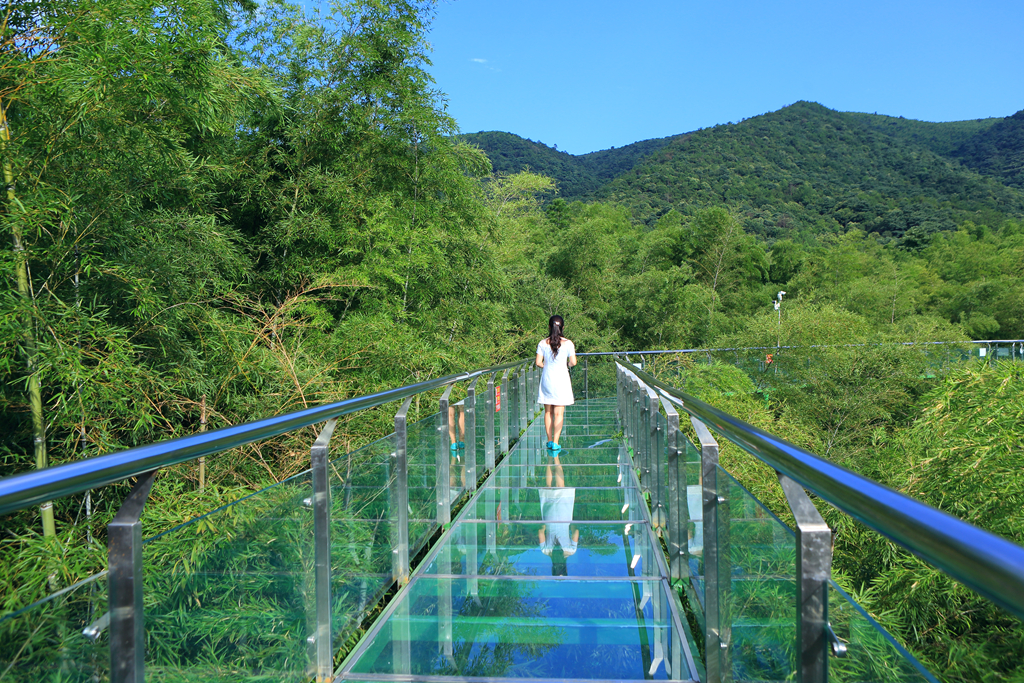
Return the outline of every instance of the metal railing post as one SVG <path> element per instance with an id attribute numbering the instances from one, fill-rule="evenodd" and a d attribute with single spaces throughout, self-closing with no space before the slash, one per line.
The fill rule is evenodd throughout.
<path id="1" fill-rule="evenodd" d="M 778 473 L 778 478 L 796 522 L 796 600 L 797 650 L 797 683 L 825 683 L 828 679 L 828 640 L 827 635 L 828 607 L 828 581 L 830 577 L 832 556 L 831 531 L 801 486 L 785 475 Z"/>
<path id="2" fill-rule="evenodd" d="M 589 400 L 588 369 L 588 357 L 584 357 L 583 372 L 584 396 L 584 400 Z"/>
<path id="3" fill-rule="evenodd" d="M 466 461 L 465 466 L 465 486 L 467 491 L 475 491 L 477 487 L 477 447 L 476 412 L 476 387 L 480 377 L 472 379 L 468 387 L 464 408 L 465 414 L 465 455 Z"/>
<path id="4" fill-rule="evenodd" d="M 519 424 L 520 434 L 527 429 L 529 423 L 528 406 L 528 379 L 529 369 L 525 367 L 520 371 L 519 382 L 520 395 L 519 398 L 520 420 Z"/>
<path id="5" fill-rule="evenodd" d="M 316 622 L 315 642 L 316 652 L 316 682 L 325 683 L 333 679 L 333 663 L 331 609 L 331 564 L 330 541 L 331 491 L 328 471 L 329 443 L 338 419 L 332 419 L 327 421 L 311 449 L 311 462 L 313 495 L 315 576 Z"/>
<path id="6" fill-rule="evenodd" d="M 655 468 L 656 457 L 657 409 L 657 397 L 653 390 L 645 384 L 641 383 L 642 394 L 641 399 L 642 431 L 643 443 L 642 449 L 644 456 L 644 474 L 651 497 L 650 503 L 653 511 L 655 505 L 655 496 L 657 495 L 658 479 Z"/>
<path id="7" fill-rule="evenodd" d="M 731 591 L 731 562 L 729 542 L 729 504 L 726 496 L 721 495 L 718 480 L 719 446 L 706 426 L 695 418 L 691 417 L 691 423 L 696 432 L 701 448 L 701 457 L 703 512 L 705 588 L 705 648 L 708 683 L 723 683 L 732 680 L 729 652 L 731 636 L 731 616 L 729 612 L 729 595 Z"/>
<path id="8" fill-rule="evenodd" d="M 484 454 L 484 465 L 487 472 L 493 471 L 495 464 L 495 374 L 488 375 L 486 391 L 485 445 Z"/>
<path id="9" fill-rule="evenodd" d="M 454 385 L 449 385 L 443 392 L 439 401 L 440 425 L 436 457 L 437 475 L 436 491 L 437 511 L 437 523 L 443 527 L 447 526 L 451 521 L 450 465 L 449 407 L 451 391 Z"/>
<path id="10" fill-rule="evenodd" d="M 513 404 L 509 390 L 509 384 L 508 379 L 509 373 L 509 369 L 505 369 L 502 375 L 500 386 L 500 393 L 498 397 L 499 403 L 504 405 L 500 410 L 500 446 L 502 454 L 507 454 L 509 450 L 509 415 Z"/>
<path id="11" fill-rule="evenodd" d="M 666 414 L 667 432 L 666 436 L 667 450 L 668 488 L 667 496 L 668 500 L 666 522 L 668 530 L 668 542 L 670 581 L 681 581 L 689 579 L 690 573 L 688 558 L 688 532 L 689 514 L 682 514 L 688 503 L 687 482 L 684 469 L 681 478 L 680 470 L 685 467 L 685 459 L 680 457 L 679 441 L 683 438 L 679 426 L 679 415 L 674 405 L 664 397 L 660 400 Z"/>
<path id="12" fill-rule="evenodd" d="M 665 459 L 664 455 L 665 447 L 664 443 L 665 435 L 658 421 L 659 413 L 659 402 L 657 394 L 648 386 L 647 409 L 650 419 L 650 457 L 653 473 L 653 483 L 650 504 L 652 520 L 659 537 L 666 531 L 667 519 L 664 501 L 665 473 L 662 466 Z"/>
<path id="13" fill-rule="evenodd" d="M 114 519 L 108 525 L 108 598 L 110 618 L 109 648 L 111 661 L 110 674 L 111 683 L 143 683 L 145 666 L 145 631 L 144 627 L 142 533 L 140 518 L 153 483 L 157 469 L 140 475 Z"/>
<path id="14" fill-rule="evenodd" d="M 395 483 L 392 489 L 393 510 L 395 511 L 396 535 L 393 551 L 393 579 L 402 587 L 409 582 L 410 571 L 409 504 L 408 475 L 408 443 L 407 416 L 413 397 L 409 396 L 403 403 L 394 419 L 396 440 L 395 456 Z"/>

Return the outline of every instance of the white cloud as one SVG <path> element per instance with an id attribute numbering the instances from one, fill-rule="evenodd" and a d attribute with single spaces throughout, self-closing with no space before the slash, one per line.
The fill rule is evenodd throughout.
<path id="1" fill-rule="evenodd" d="M 487 62 L 487 60 L 482 58 L 471 58 L 471 60 L 470 61 L 483 64 Z"/>

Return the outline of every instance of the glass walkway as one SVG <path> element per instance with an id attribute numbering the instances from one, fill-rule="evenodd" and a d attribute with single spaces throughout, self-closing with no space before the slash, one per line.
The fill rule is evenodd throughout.
<path id="1" fill-rule="evenodd" d="M 145 680 L 190 683 L 381 681 L 431 682 L 684 680 L 709 683 L 797 681 L 801 683 L 933 683 L 937 680 L 832 580 L 833 533 L 815 506 L 827 504 L 896 543 L 1009 613 L 1024 619 L 1024 548 L 851 472 L 683 393 L 685 366 L 653 363 L 651 354 L 584 354 L 572 377 L 577 403 L 567 409 L 559 453 L 549 451 L 536 395 L 539 372 L 530 358 L 0 479 L 0 515 L 124 482 L 106 528 L 107 568 L 0 616 L 0 682 L 141 683 Z M 319 433 L 310 449 L 310 469 L 145 539 L 140 520 L 156 474 L 179 464 L 313 427 Z M 719 440 L 761 462 L 778 478 L 786 524 L 719 464 Z M 338 419 L 359 413 L 379 422 L 381 414 L 394 414 L 394 432 L 349 453 L 331 447 Z"/>
<path id="2" fill-rule="evenodd" d="M 691 638 L 681 619 L 679 601 L 670 584 L 661 542 L 652 531 L 650 516 L 618 424 L 615 398 L 583 401 L 567 409 L 560 453 L 546 449 L 543 418 L 535 419 L 518 443 L 463 508 L 428 557 L 342 667 L 342 681 L 428 681 L 517 679 L 568 680 L 697 680 Z"/>

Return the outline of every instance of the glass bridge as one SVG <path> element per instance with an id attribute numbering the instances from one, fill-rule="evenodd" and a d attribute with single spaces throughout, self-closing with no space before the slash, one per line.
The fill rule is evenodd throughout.
<path id="1" fill-rule="evenodd" d="M 1024 617 L 1024 549 L 819 458 L 699 401 L 645 370 L 644 354 L 583 354 L 573 376 L 577 404 L 567 409 L 561 451 L 553 458 L 535 399 L 539 372 L 528 360 L 487 368 L 0 480 L 0 514 L 128 480 L 134 482 L 107 528 L 107 569 L 0 617 L 0 682 L 13 681 L 424 681 L 818 681 L 933 681 L 937 680 L 831 580 L 832 536 L 807 491 L 896 542 L 1018 617 Z M 144 540 L 139 521 L 157 471 L 319 424 L 308 471 Z M 718 439 L 727 439 L 775 470 L 795 524 L 789 528 L 718 464 Z M 391 407 L 395 431 L 351 453 L 339 453 L 330 443 L 339 417 Z"/>

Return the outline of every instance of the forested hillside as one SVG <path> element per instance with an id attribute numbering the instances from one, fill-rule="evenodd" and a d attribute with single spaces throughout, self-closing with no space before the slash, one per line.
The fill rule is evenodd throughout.
<path id="1" fill-rule="evenodd" d="M 640 159 L 661 149 L 678 136 L 640 141 L 623 147 L 603 150 L 582 155 L 571 155 L 541 143 L 525 139 L 511 133 L 495 132 L 481 132 L 461 135 L 460 139 L 483 150 L 491 160 L 495 173 L 510 174 L 526 170 L 556 179 L 558 196 L 567 201 L 590 199 L 601 186 L 615 177 L 631 169 Z"/>
<path id="2" fill-rule="evenodd" d="M 1000 121 L 971 137 L 953 151 L 953 156 L 959 159 L 967 166 L 981 173 L 995 176 L 1008 185 L 1024 189 L 1024 109 Z"/>
<path id="3" fill-rule="evenodd" d="M 484 133 L 464 138 L 497 159 L 494 170 L 509 173 L 527 169 L 554 177 L 563 198 L 597 199 L 628 206 L 636 219 L 649 224 L 671 209 L 688 215 L 705 206 L 729 205 L 741 218 L 744 230 L 765 240 L 791 239 L 809 246 L 821 236 L 856 228 L 913 249 L 923 244 L 929 234 L 954 228 L 966 220 L 992 225 L 1024 215 L 1024 193 L 1004 186 L 1015 184 L 1024 156 L 1024 117 L 933 123 L 881 115 L 836 112 L 814 103 L 800 102 L 776 112 L 692 133 L 574 157 L 505 133 Z"/>
<path id="4" fill-rule="evenodd" d="M 820 105 L 802 102 L 767 115 L 694 133 L 664 148 L 600 190 L 599 198 L 628 205 L 639 220 L 650 221 L 672 209 L 688 213 L 703 206 L 728 205 L 740 216 L 746 231 L 768 240 L 788 238 L 811 244 L 818 236 L 857 228 L 914 248 L 932 233 L 949 230 L 968 219 L 993 225 L 1024 213 L 1024 193 L 969 170 L 922 147 L 910 145 Z"/>

